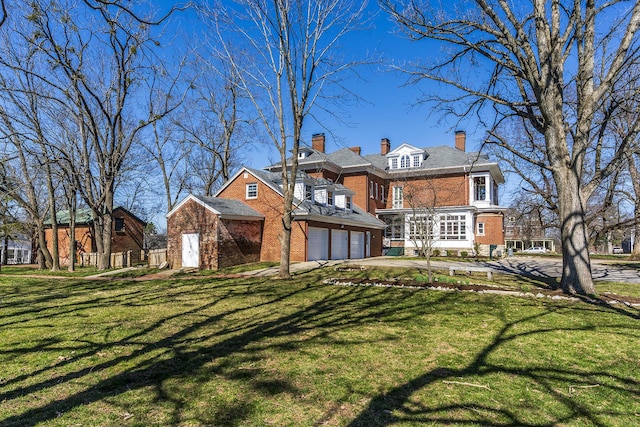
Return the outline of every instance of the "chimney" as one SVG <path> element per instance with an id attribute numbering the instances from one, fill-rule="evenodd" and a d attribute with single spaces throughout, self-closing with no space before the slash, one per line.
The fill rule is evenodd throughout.
<path id="1" fill-rule="evenodd" d="M 318 133 L 312 135 L 312 147 L 313 149 L 323 153 L 325 152 L 325 137 L 324 133 Z"/>
<path id="2" fill-rule="evenodd" d="M 390 140 L 387 138 L 382 138 L 381 141 L 381 155 L 383 156 L 387 155 L 390 151 Z"/>
<path id="3" fill-rule="evenodd" d="M 457 130 L 459 131 L 455 131 L 455 148 L 461 151 L 465 152 L 466 140 L 466 132 L 461 130 Z"/>
<path id="4" fill-rule="evenodd" d="M 356 154 L 359 155 L 361 154 L 361 147 L 359 146 L 353 146 L 355 147 L 350 147 L 349 149 Z"/>

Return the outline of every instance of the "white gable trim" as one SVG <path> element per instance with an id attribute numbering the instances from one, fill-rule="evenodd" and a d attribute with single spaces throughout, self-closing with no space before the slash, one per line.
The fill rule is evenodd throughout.
<path id="1" fill-rule="evenodd" d="M 425 149 L 418 148 L 407 143 L 404 143 L 399 146 L 385 155 L 387 158 L 399 156 L 401 153 L 418 154 L 422 154 L 427 153 Z"/>
<path id="2" fill-rule="evenodd" d="M 273 185 L 273 183 L 264 180 L 260 177 L 250 171 L 248 167 L 243 167 L 226 182 L 223 185 L 215 194 L 214 197 L 216 197 L 233 182 L 241 175 L 239 174 L 247 173 L 273 190 L 282 197 L 283 195 L 282 190 L 277 186 Z"/>
<path id="3" fill-rule="evenodd" d="M 164 216 L 168 218 L 176 212 L 190 200 L 194 201 L 207 209 L 217 215 L 222 214 L 192 194 L 187 195 L 182 201 L 175 205 L 173 209 Z"/>

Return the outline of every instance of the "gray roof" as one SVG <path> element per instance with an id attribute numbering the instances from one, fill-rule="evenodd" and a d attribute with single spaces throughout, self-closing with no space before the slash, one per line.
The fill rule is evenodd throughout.
<path id="1" fill-rule="evenodd" d="M 296 199 L 293 203 L 297 206 L 294 212 L 294 217 L 301 218 L 307 216 L 319 216 L 313 219 L 320 221 L 336 222 L 340 221 L 367 227 L 382 228 L 386 225 L 372 215 L 362 210 L 353 204 L 351 210 L 347 210 L 331 206 L 322 205 L 308 200 L 301 201 Z M 281 176 L 280 172 L 269 172 L 261 170 L 245 168 L 257 177 L 270 185 L 282 195 L 282 192 L 279 186 L 281 182 Z M 325 179 L 312 178 L 300 170 L 297 174 L 298 179 L 307 179 L 315 181 L 318 185 L 332 185 L 338 191 L 347 194 L 353 194 L 353 191 L 341 184 L 335 183 L 331 183 Z"/>
<path id="2" fill-rule="evenodd" d="M 474 164 L 479 164 L 494 163 L 489 160 L 487 155 L 474 152 L 465 152 L 449 146 L 442 145 L 423 149 L 427 153 L 427 157 L 424 161 L 421 167 L 416 169 L 440 169 L 444 168 L 468 166 Z M 387 169 L 387 158 L 379 154 L 372 154 L 364 157 L 374 165 L 382 169 Z M 405 170 L 397 170 L 400 172 Z"/>
<path id="3" fill-rule="evenodd" d="M 325 221 L 337 223 L 349 223 L 353 225 L 359 225 L 367 227 L 380 228 L 384 228 L 385 224 L 374 216 L 352 204 L 352 209 L 349 210 L 318 204 L 308 200 L 305 200 L 298 205 L 294 212 L 294 219 L 309 216 L 319 216 L 323 217 Z M 322 221 L 322 218 L 313 218 L 316 220 Z"/>
<path id="4" fill-rule="evenodd" d="M 263 215 L 239 200 L 213 197 L 198 195 L 192 195 L 197 199 L 217 212 L 222 216 L 253 217 L 263 218 Z"/>

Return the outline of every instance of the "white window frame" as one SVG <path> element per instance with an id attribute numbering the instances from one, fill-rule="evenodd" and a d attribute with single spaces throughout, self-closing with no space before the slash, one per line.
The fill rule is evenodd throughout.
<path id="1" fill-rule="evenodd" d="M 440 236 L 439 236 L 441 240 L 466 240 L 466 217 L 463 215 L 446 215 L 440 218 Z"/>
<path id="2" fill-rule="evenodd" d="M 413 155 L 412 158 L 412 167 L 417 167 L 421 166 L 421 160 L 422 156 L 418 155 Z"/>
<path id="3" fill-rule="evenodd" d="M 485 234 L 485 223 L 483 222 L 478 222 L 477 225 L 477 235 L 482 236 L 486 235 Z"/>
<path id="4" fill-rule="evenodd" d="M 399 158 L 395 157 L 391 159 L 391 166 L 390 164 L 391 169 L 397 169 L 398 167 L 398 159 Z"/>
<path id="5" fill-rule="evenodd" d="M 351 197 L 349 196 L 345 196 L 345 209 L 351 210 Z"/>
<path id="6" fill-rule="evenodd" d="M 331 206 L 334 205 L 334 200 L 333 191 L 329 191 L 328 189 L 327 194 L 327 205 Z"/>
<path id="7" fill-rule="evenodd" d="M 251 183 L 247 183 L 246 186 L 246 199 L 249 200 L 253 199 L 257 199 L 258 195 L 258 184 L 257 182 L 253 182 Z"/>
<path id="8" fill-rule="evenodd" d="M 304 199 L 307 200 L 313 200 L 313 186 L 309 184 L 305 184 L 304 187 Z"/>
<path id="9" fill-rule="evenodd" d="M 411 156 L 407 155 L 409 154 L 405 154 L 400 156 L 400 168 L 409 168 L 411 165 Z"/>
<path id="10" fill-rule="evenodd" d="M 374 199 L 374 183 L 371 179 L 370 184 L 370 198 Z"/>
<path id="11" fill-rule="evenodd" d="M 401 186 L 395 186 L 393 187 L 392 202 L 392 208 L 397 209 L 402 209 L 403 207 L 403 187 Z"/>
<path id="12" fill-rule="evenodd" d="M 383 185 L 381 185 L 381 201 L 384 202 L 386 201 L 385 196 L 385 186 Z"/>
<path id="13" fill-rule="evenodd" d="M 474 193 L 474 200 L 477 201 L 486 201 L 487 199 L 488 193 L 487 188 L 488 178 L 485 176 L 477 176 L 473 178 Z M 480 189 L 484 189 L 484 198 L 480 198 L 478 197 L 479 195 Z M 484 182 L 480 185 L 479 183 L 480 181 Z"/>
<path id="14" fill-rule="evenodd" d="M 375 188 L 375 198 L 376 200 L 379 199 L 379 186 L 377 182 L 376 181 L 374 186 Z"/>

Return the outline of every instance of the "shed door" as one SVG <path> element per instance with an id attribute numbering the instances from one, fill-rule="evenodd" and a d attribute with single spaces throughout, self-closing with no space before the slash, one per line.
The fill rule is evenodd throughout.
<path id="1" fill-rule="evenodd" d="M 322 228 L 309 227 L 308 232 L 308 261 L 319 260 L 328 260 L 328 229 Z"/>
<path id="2" fill-rule="evenodd" d="M 182 234 L 182 267 L 199 267 L 199 236 L 196 232 L 192 234 Z"/>
<path id="3" fill-rule="evenodd" d="M 364 232 L 359 232 L 351 231 L 350 254 L 350 258 L 355 259 L 359 259 L 364 258 Z"/>
<path id="4" fill-rule="evenodd" d="M 332 229 L 331 232 L 331 259 L 348 259 L 348 233 L 346 230 L 342 230 Z"/>

